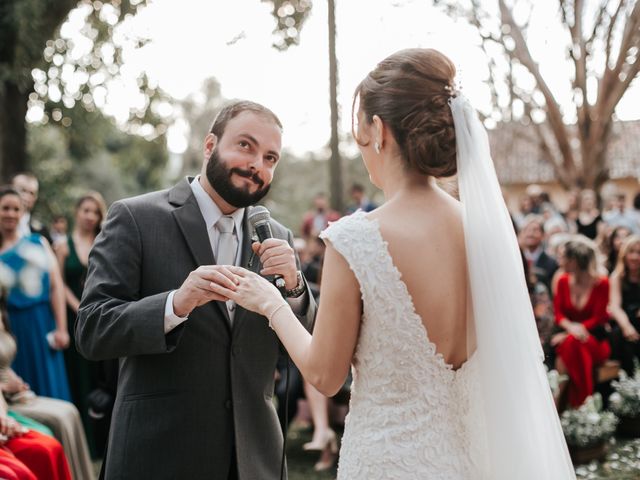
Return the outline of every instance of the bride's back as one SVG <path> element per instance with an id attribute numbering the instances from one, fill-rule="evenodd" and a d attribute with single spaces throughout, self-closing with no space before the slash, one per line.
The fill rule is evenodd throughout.
<path id="1" fill-rule="evenodd" d="M 439 52 L 427 49 L 409 49 L 398 52 L 379 63 L 356 88 L 357 112 L 354 105 L 354 134 L 372 183 L 384 192 L 386 203 L 370 214 L 357 213 L 332 225 L 324 233 L 355 275 L 362 299 L 362 313 L 353 360 L 353 383 L 349 422 L 345 432 L 338 478 L 411 478 L 472 479 L 469 455 L 467 417 L 470 411 L 471 372 L 475 364 L 467 361 L 467 270 L 461 208 L 455 199 L 437 187 L 434 179 L 452 177 L 457 171 L 456 131 L 449 103 L 454 96 L 455 65 Z"/>
<path id="2" fill-rule="evenodd" d="M 421 191 L 408 192 L 403 198 L 379 209 L 369 216 L 378 220 L 381 235 L 388 244 L 388 250 L 394 264 L 399 271 L 411 297 L 416 312 L 420 317 L 430 340 L 447 363 L 457 370 L 467 359 L 466 325 L 467 313 L 467 269 L 460 203 L 434 185 Z"/>

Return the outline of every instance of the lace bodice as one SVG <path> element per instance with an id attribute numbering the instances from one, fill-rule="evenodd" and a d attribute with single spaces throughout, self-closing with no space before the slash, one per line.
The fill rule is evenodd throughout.
<path id="1" fill-rule="evenodd" d="M 400 273 L 393 263 L 376 221 L 359 211 L 334 223 L 321 234 L 345 258 L 360 284 L 363 306 L 361 327 L 352 366 L 353 378 L 349 416 L 346 421 L 338 472 L 338 480 L 410 479 L 457 480 L 473 479 L 469 443 L 470 406 L 469 398 L 471 361 L 455 372 L 445 361 L 429 338 L 420 316 L 416 313 L 412 299 Z"/>

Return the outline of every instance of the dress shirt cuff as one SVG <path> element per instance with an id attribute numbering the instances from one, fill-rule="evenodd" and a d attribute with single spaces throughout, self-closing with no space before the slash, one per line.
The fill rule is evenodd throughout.
<path id="1" fill-rule="evenodd" d="M 179 317 L 174 313 L 173 306 L 173 300 L 176 290 L 174 290 L 169 293 L 165 306 L 164 326 L 164 330 L 165 334 L 167 334 L 179 325 L 188 319 L 188 315 L 184 317 Z"/>
<path id="2" fill-rule="evenodd" d="M 287 297 L 286 300 L 294 313 L 294 314 L 299 315 L 303 315 L 307 309 L 308 303 L 308 298 L 309 292 L 308 287 L 303 294 L 298 297 Z"/>

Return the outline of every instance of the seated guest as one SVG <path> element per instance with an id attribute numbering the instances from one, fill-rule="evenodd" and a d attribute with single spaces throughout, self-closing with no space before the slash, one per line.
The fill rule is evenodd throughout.
<path id="1" fill-rule="evenodd" d="M 79 413 L 72 403 L 56 399 L 36 396 L 29 387 L 9 366 L 15 357 L 16 349 L 16 343 L 8 330 L 4 308 L 0 305 L 0 391 L 8 400 L 8 415 L 17 420 L 25 426 L 56 437 L 62 445 L 75 479 L 90 480 L 94 478 L 93 468 L 86 440 Z"/>
<path id="2" fill-rule="evenodd" d="M 545 357 L 545 363 L 548 364 L 549 360 L 554 358 L 554 353 L 551 348 L 550 342 L 555 326 L 553 311 L 553 306 L 549 292 L 544 284 L 538 281 L 535 275 L 531 272 L 524 256 L 521 251 L 526 282 L 533 309 L 537 329 Z"/>
<path id="3" fill-rule="evenodd" d="M 560 374 L 568 374 L 569 379 L 568 390 L 568 402 L 573 407 L 579 407 L 594 390 L 593 369 L 604 362 L 610 356 L 610 347 L 606 337 L 605 325 L 608 321 L 607 307 L 609 299 L 609 283 L 607 277 L 599 275 L 596 263 L 596 250 L 594 245 L 586 239 L 576 237 L 564 245 L 565 273 L 558 278 L 554 300 L 556 323 L 565 330 L 565 335 L 555 341 L 557 358 L 556 366 Z"/>
<path id="4" fill-rule="evenodd" d="M 611 228 L 624 227 L 631 231 L 636 227 L 633 211 L 626 208 L 626 196 L 622 193 L 617 193 L 609 198 L 609 207 L 607 210 L 602 212 L 602 218 Z"/>
<path id="5" fill-rule="evenodd" d="M 4 480 L 37 480 L 34 474 L 8 450 L 0 447 L 0 478 Z"/>
<path id="6" fill-rule="evenodd" d="M 612 357 L 620 361 L 622 369 L 632 376 L 634 372 L 634 359 L 640 359 L 640 321 L 638 317 L 640 313 L 640 236 L 633 235 L 624 241 L 616 266 L 610 278 L 610 299 L 609 310 L 616 324 L 612 333 Z"/>
<path id="7" fill-rule="evenodd" d="M 530 271 L 536 275 L 537 279 L 545 285 L 550 292 L 551 290 L 551 280 L 558 267 L 557 262 L 550 256 L 545 251 L 543 242 L 544 238 L 544 225 L 545 221 L 543 217 L 539 215 L 528 215 L 523 221 L 522 226 L 518 237 L 521 249 L 529 266 Z"/>
<path id="8" fill-rule="evenodd" d="M 612 273 L 616 266 L 619 253 L 624 240 L 632 234 L 632 231 L 628 228 L 624 226 L 617 226 L 610 231 L 606 239 L 603 252 L 607 257 L 606 268 L 609 273 Z"/>
<path id="9" fill-rule="evenodd" d="M 28 469 L 34 477 L 25 476 L 16 478 L 30 478 L 52 480 L 71 480 L 71 476 L 62 446 L 55 438 L 33 430 L 26 429 L 15 420 L 7 415 L 6 404 L 0 395 L 0 432 L 4 437 L 0 443 L 2 450 L 9 451 L 18 461 Z M 4 464 L 0 460 L 0 465 Z"/>
<path id="10" fill-rule="evenodd" d="M 0 478 L 27 480 L 43 479 L 50 480 L 72 480 L 63 448 L 59 442 L 51 436 L 40 432 L 48 432 L 47 428 L 19 415 L 11 415 L 4 400 L 0 383 L 0 453 Z M 0 355 L 0 379 L 5 380 L 5 375 L 15 355 L 16 344 L 13 338 L 6 329 L 5 318 L 4 299 L 0 297 Z M 25 428 L 25 423 L 33 428 Z M 80 478 L 92 478 L 90 477 L 76 477 Z"/>

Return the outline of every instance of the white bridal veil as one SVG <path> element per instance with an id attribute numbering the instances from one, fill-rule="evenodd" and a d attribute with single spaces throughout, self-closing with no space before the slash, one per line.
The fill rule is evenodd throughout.
<path id="1" fill-rule="evenodd" d="M 462 94 L 450 100 L 457 141 L 458 176 L 460 199 L 463 205 L 465 239 L 475 332 L 476 356 L 477 388 L 472 392 L 472 403 L 482 411 L 484 423 L 472 440 L 476 450 L 482 450 L 482 480 L 555 480 L 576 479 L 543 365 L 543 356 L 523 272 L 522 262 L 512 223 L 502 195 L 490 154 L 487 134 L 474 109 Z"/>

